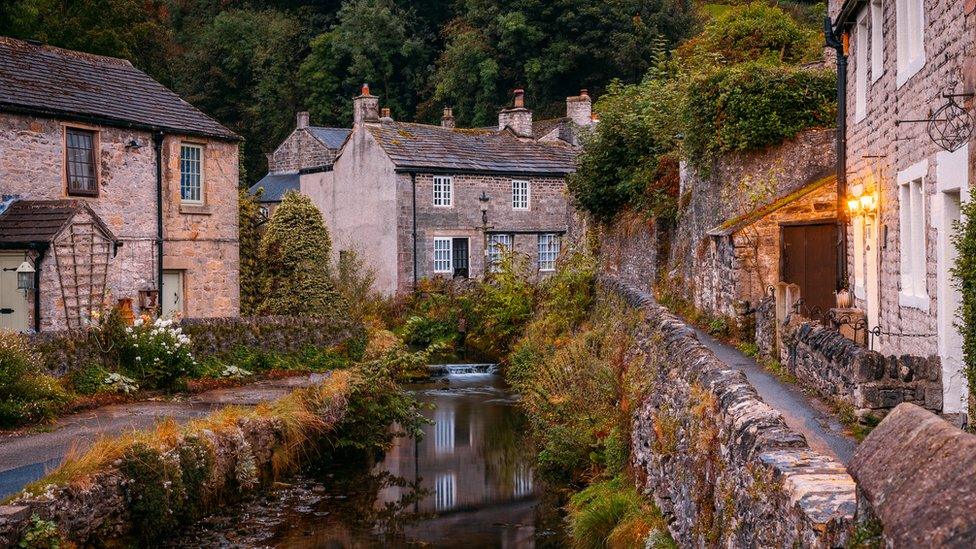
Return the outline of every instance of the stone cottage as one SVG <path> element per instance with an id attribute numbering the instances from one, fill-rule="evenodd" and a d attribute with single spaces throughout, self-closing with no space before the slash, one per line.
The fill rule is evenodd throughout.
<path id="1" fill-rule="evenodd" d="M 83 329 L 104 306 L 131 305 L 135 313 L 146 312 L 189 317 L 225 317 L 239 314 L 239 273 L 237 199 L 239 137 L 125 61 L 0 36 L 0 266 L 0 329 L 27 330 Z"/>
<path id="2" fill-rule="evenodd" d="M 960 416 L 966 411 L 967 386 L 962 366 L 961 338 L 953 321 L 960 301 L 950 275 L 956 253 L 952 241 L 953 224 L 960 219 L 960 204 L 968 200 L 971 146 L 950 129 L 957 122 L 971 120 L 972 83 L 965 87 L 963 68 L 974 46 L 972 30 L 974 1 L 901 0 L 836 0 L 830 4 L 835 34 L 843 38 L 847 62 L 846 130 L 845 139 L 848 212 L 848 283 L 854 294 L 856 305 L 865 312 L 868 326 L 876 331 L 872 346 L 884 354 L 935 357 L 941 359 L 945 415 Z"/>
<path id="3" fill-rule="evenodd" d="M 336 253 L 351 249 L 361 254 L 376 272 L 376 288 L 386 294 L 411 290 L 420 279 L 436 277 L 478 277 L 500 259 L 504 250 L 513 250 L 528 257 L 537 270 L 543 273 L 553 270 L 573 217 L 566 186 L 565 177 L 575 170 L 577 132 L 593 124 L 590 98 L 585 92 L 567 100 L 567 118 L 535 124 L 532 111 L 525 107 L 523 91 L 516 90 L 513 106 L 500 111 L 497 128 L 464 129 L 455 127 L 452 110 L 446 109 L 440 126 L 393 121 L 385 108 L 381 118 L 378 100 L 365 85 L 360 96 L 354 99 L 354 124 L 334 163 L 300 169 L 300 190 L 320 208 L 332 236 Z"/>

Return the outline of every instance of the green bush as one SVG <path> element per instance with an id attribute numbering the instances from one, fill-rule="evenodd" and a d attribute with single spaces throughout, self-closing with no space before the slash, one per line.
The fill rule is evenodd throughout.
<path id="1" fill-rule="evenodd" d="M 664 549 L 677 546 L 668 533 L 666 521 L 659 510 L 641 497 L 631 481 L 621 475 L 610 480 L 594 484 L 573 495 L 568 506 L 570 529 L 575 547 L 599 549 L 607 547 L 622 548 L 644 548 L 650 538 L 651 542 L 647 547 Z"/>
<path id="2" fill-rule="evenodd" d="M 474 323 L 467 339 L 487 356 L 500 358 L 505 356 L 531 319 L 534 311 L 537 290 L 531 279 L 531 272 L 527 257 L 509 252 L 505 254 L 497 271 L 490 274 L 484 283 L 479 286 L 473 298 L 473 311 Z"/>
<path id="3" fill-rule="evenodd" d="M 954 243 L 958 251 L 956 262 L 952 270 L 955 285 L 960 290 L 962 301 L 959 310 L 955 312 L 956 322 L 963 338 L 963 355 L 971 402 L 976 401 L 976 200 L 963 205 L 963 222 L 958 224 L 955 230 Z M 970 411 L 970 425 L 976 424 L 976 414 Z"/>
<path id="4" fill-rule="evenodd" d="M 688 90 L 688 99 L 682 114 L 685 130 L 684 148 L 686 157 L 694 164 L 706 172 L 714 159 L 723 154 L 767 147 L 796 136 L 802 130 L 818 127 L 831 127 L 836 121 L 836 76 L 830 71 L 811 70 L 751 62 L 721 69 L 693 80 Z"/>
<path id="5" fill-rule="evenodd" d="M 52 521 L 42 520 L 39 515 L 35 513 L 31 516 L 30 525 L 24 533 L 16 546 L 21 549 L 59 549 L 62 545 L 62 536 L 56 524 Z"/>
<path id="6" fill-rule="evenodd" d="M 159 318 L 151 322 L 139 317 L 132 326 L 125 328 L 126 337 L 118 349 L 122 369 L 146 388 L 155 389 L 175 390 L 182 387 L 186 378 L 195 376 L 198 370 L 196 362 L 190 351 L 190 338 L 182 333 L 182 329 L 171 320 Z"/>
<path id="7" fill-rule="evenodd" d="M 82 395 L 91 396 L 107 390 L 105 382 L 111 372 L 99 364 L 89 364 L 81 368 L 72 372 L 66 377 L 70 388 L 75 392 Z"/>
<path id="8" fill-rule="evenodd" d="M 57 379 L 40 373 L 40 358 L 31 351 L 25 338 L 19 334 L 0 331 L 0 427 L 7 428 L 38 421 L 47 420 L 55 417 L 60 407 L 69 401 L 69 396 L 62 387 Z"/>

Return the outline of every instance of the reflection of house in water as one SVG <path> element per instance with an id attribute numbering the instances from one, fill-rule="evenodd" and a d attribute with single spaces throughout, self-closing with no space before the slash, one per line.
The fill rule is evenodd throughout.
<path id="1" fill-rule="evenodd" d="M 420 478 L 422 488 L 431 492 L 413 510 L 422 513 L 446 513 L 454 511 L 470 511 L 533 496 L 532 450 L 523 446 L 506 428 L 515 412 L 509 403 L 472 403 L 469 398 L 461 399 L 449 394 L 439 394 L 430 399 L 438 408 L 431 414 L 434 424 L 425 427 L 425 436 L 421 442 L 400 438 L 379 467 L 412 482 Z M 410 488 L 394 486 L 384 489 L 378 498 L 377 507 L 398 501 Z"/>

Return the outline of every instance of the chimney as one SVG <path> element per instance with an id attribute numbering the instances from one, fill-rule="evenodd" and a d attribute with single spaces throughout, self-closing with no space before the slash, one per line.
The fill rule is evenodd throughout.
<path id="1" fill-rule="evenodd" d="M 391 110 L 388 106 L 381 109 L 381 115 L 380 122 L 385 123 L 392 123 L 393 121 L 391 114 Z"/>
<path id="2" fill-rule="evenodd" d="M 370 94 L 370 92 L 368 84 L 363 84 L 360 95 L 354 98 L 354 127 L 359 127 L 366 123 L 374 123 L 379 121 L 379 115 L 378 98 Z"/>
<path id="3" fill-rule="evenodd" d="M 299 111 L 297 114 L 297 120 L 296 129 L 302 129 L 307 128 L 309 125 L 310 116 L 308 111 Z"/>
<path id="4" fill-rule="evenodd" d="M 455 128 L 455 119 L 453 115 L 453 109 L 450 107 L 445 107 L 443 111 L 443 115 L 441 121 L 441 126 L 445 128 L 451 129 Z"/>
<path id="5" fill-rule="evenodd" d="M 581 127 L 587 127 L 593 124 L 592 107 L 592 102 L 587 90 L 583 88 L 578 96 L 567 97 L 566 102 L 566 116 L 572 120 L 577 125 Z"/>
<path id="6" fill-rule="evenodd" d="M 524 90 L 517 88 L 514 92 L 514 107 L 502 110 L 499 114 L 499 123 L 498 127 L 499 131 L 503 130 L 507 127 L 511 129 L 518 137 L 529 138 L 533 136 L 532 123 L 532 110 L 525 108 L 524 95 Z"/>

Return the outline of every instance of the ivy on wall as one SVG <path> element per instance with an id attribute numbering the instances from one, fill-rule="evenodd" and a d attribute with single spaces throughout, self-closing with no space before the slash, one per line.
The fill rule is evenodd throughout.
<path id="1" fill-rule="evenodd" d="M 956 284 L 962 295 L 962 303 L 957 313 L 956 320 L 963 338 L 963 355 L 971 402 L 976 401 L 976 202 L 969 202 L 963 206 L 963 221 L 957 225 L 954 237 L 954 242 L 958 251 L 958 256 L 952 272 Z M 970 416 L 970 425 L 975 419 L 971 409 Z"/>

